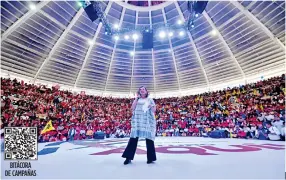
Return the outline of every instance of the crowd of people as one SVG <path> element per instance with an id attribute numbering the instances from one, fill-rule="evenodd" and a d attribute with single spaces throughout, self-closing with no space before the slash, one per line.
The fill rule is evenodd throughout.
<path id="1" fill-rule="evenodd" d="M 156 104 L 157 136 L 187 136 L 216 137 L 217 135 L 227 138 L 245 138 L 279 140 L 285 140 L 285 74 L 281 76 L 259 81 L 255 83 L 248 84 L 213 92 L 208 92 L 198 95 L 157 99 L 154 99 Z M 48 88 L 43 85 L 28 84 L 21 81 L 1 78 L 1 132 L 3 136 L 3 127 L 38 127 L 39 142 L 57 141 L 78 140 L 89 138 L 93 138 L 96 132 L 103 132 L 107 138 L 112 137 L 120 138 L 129 136 L 131 127 L 130 121 L 132 114 L 131 105 L 134 99 L 126 98 L 118 98 L 94 96 L 81 93 L 78 94 L 67 91 L 60 90 L 58 86 Z M 54 129 L 45 133 L 41 132 L 48 122 L 51 122 Z"/>

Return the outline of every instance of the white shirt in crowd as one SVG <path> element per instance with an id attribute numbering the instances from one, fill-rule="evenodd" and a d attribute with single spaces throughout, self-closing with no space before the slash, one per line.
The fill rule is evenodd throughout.
<path id="1" fill-rule="evenodd" d="M 251 132 L 255 132 L 257 128 L 255 127 L 257 126 L 251 126 L 250 131 Z"/>
<path id="2" fill-rule="evenodd" d="M 226 127 L 225 126 L 224 130 L 230 132 L 230 130 Z"/>
<path id="3" fill-rule="evenodd" d="M 285 136 L 285 127 L 282 127 L 280 133 L 281 131 L 281 135 L 284 136 Z"/>
<path id="4" fill-rule="evenodd" d="M 120 131 L 119 136 L 123 135 L 124 137 L 125 133 L 122 129 L 122 131 Z"/>
<path id="5" fill-rule="evenodd" d="M 268 115 L 266 115 L 265 118 L 269 121 L 274 120 L 274 115 L 270 114 Z"/>
<path id="6" fill-rule="evenodd" d="M 273 124 L 272 122 L 273 127 L 274 125 L 281 133 L 283 125 L 283 121 L 281 120 L 277 121 L 276 120 Z"/>
<path id="7" fill-rule="evenodd" d="M 249 127 L 245 127 L 244 126 L 243 131 L 247 133 L 248 131 L 249 133 L 250 129 Z"/>
<path id="8" fill-rule="evenodd" d="M 72 137 L 75 133 L 75 129 L 70 129 L 69 132 L 69 133 Z"/>
<path id="9" fill-rule="evenodd" d="M 259 121 L 263 121 L 264 120 L 264 116 L 262 115 L 263 116 L 259 116 L 257 117 Z"/>
<path id="10" fill-rule="evenodd" d="M 169 131 L 169 132 L 173 133 L 174 131 L 175 130 L 171 128 Z"/>
<path id="11" fill-rule="evenodd" d="M 274 126 L 272 126 L 269 128 L 270 134 L 268 136 L 270 140 L 280 140 L 280 133 L 278 129 Z"/>
<path id="12" fill-rule="evenodd" d="M 85 134 L 86 132 L 83 128 L 81 131 L 80 129 L 80 134 Z"/>

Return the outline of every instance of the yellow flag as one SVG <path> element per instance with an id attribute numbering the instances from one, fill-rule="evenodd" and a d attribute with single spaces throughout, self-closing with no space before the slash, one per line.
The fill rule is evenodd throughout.
<path id="1" fill-rule="evenodd" d="M 237 94 L 236 93 L 235 89 L 232 94 L 233 95 Z"/>
<path id="2" fill-rule="evenodd" d="M 258 95 L 258 93 L 256 89 L 254 89 L 253 92 L 254 95 Z"/>
<path id="3" fill-rule="evenodd" d="M 52 130 L 56 130 L 55 129 L 52 124 L 52 121 L 51 120 L 46 124 L 45 128 L 41 131 L 41 134 L 43 134 Z"/>
<path id="4" fill-rule="evenodd" d="M 260 110 L 262 110 L 263 112 L 264 108 L 262 104 L 260 106 Z"/>
<path id="5" fill-rule="evenodd" d="M 198 95 L 195 100 L 196 103 L 200 98 Z"/>

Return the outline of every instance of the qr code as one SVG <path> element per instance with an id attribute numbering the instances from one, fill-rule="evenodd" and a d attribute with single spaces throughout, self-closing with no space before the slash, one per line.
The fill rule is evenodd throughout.
<path id="1" fill-rule="evenodd" d="M 37 138 L 37 127 L 6 127 L 4 130 L 4 159 L 7 160 L 37 160 L 38 156 L 37 151 L 38 153 Z"/>

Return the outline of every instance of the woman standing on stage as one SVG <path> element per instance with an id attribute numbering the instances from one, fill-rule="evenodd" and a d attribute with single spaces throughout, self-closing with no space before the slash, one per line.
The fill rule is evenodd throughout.
<path id="1" fill-rule="evenodd" d="M 131 160 L 133 160 L 136 150 L 139 137 L 141 138 L 145 138 L 146 140 L 147 154 L 147 164 L 149 164 L 155 161 L 156 161 L 156 155 L 154 143 L 156 131 L 156 124 L 155 113 L 156 109 L 154 100 L 153 99 L 148 97 L 149 94 L 147 90 L 143 85 L 142 87 L 140 87 L 137 93 L 137 96 L 134 101 L 132 105 L 132 111 L 133 113 L 131 123 L 131 130 L 130 139 L 126 148 L 122 156 L 122 157 L 127 159 L 124 162 L 125 165 L 131 163 Z"/>

